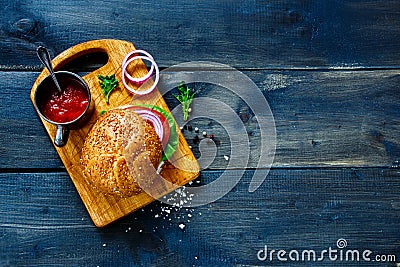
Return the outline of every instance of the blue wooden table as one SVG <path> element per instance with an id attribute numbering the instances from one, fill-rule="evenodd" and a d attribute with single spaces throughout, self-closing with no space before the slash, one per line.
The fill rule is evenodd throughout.
<path id="1" fill-rule="evenodd" d="M 1 3 L 0 33 L 0 266 L 316 266 L 399 266 L 400 260 L 400 3 L 396 1 L 243 1 L 99 1 L 44 1 L 6 0 Z M 208 97 L 227 104 L 236 114 L 245 130 L 249 144 L 248 163 L 242 168 L 230 168 L 228 162 L 232 158 L 228 132 L 212 118 L 199 118 L 189 122 L 193 127 L 215 134 L 215 154 L 194 184 L 204 185 L 216 180 L 223 174 L 241 180 L 227 194 L 213 202 L 197 207 L 176 207 L 157 201 L 103 228 L 95 227 L 29 99 L 30 89 L 43 68 L 35 53 L 38 45 L 46 45 L 53 57 L 77 43 L 104 38 L 126 40 L 152 53 L 162 70 L 184 62 L 208 61 L 227 65 L 246 75 L 259 89 L 272 111 L 276 133 L 276 147 L 272 166 L 259 164 L 262 137 L 256 113 L 240 97 L 216 85 L 197 83 L 190 84 L 198 97 Z M 72 62 L 67 68 L 82 75 L 100 67 L 108 59 L 103 55 L 94 55 Z M 260 187 L 255 192 L 248 192 L 254 172 L 269 171 Z M 202 157 L 193 131 L 185 130 L 184 134 L 196 157 Z M 170 93 L 164 97 L 172 110 L 178 103 Z"/>

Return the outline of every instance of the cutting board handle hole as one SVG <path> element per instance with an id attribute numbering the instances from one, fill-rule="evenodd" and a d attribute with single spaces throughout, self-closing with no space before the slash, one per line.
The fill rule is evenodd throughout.
<path id="1" fill-rule="evenodd" d="M 65 64 L 56 69 L 58 70 L 69 71 L 73 72 L 78 73 L 78 72 L 83 76 L 97 69 L 98 69 L 107 64 L 109 57 L 108 59 L 108 54 L 104 51 L 93 51 L 95 52 L 86 53 L 75 58 L 69 61 Z"/>

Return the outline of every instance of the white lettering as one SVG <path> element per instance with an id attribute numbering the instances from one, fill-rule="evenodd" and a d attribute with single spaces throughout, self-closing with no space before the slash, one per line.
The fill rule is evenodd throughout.
<path id="1" fill-rule="evenodd" d="M 299 252 L 296 250 L 291 250 L 289 253 L 289 259 L 293 261 L 299 261 Z M 297 254 L 294 256 L 296 256 L 294 259 L 293 254 Z"/>
<path id="2" fill-rule="evenodd" d="M 327 253 L 327 250 L 322 250 L 320 256 L 317 260 L 319 261 L 323 261 L 324 257 L 324 254 Z"/>
<path id="3" fill-rule="evenodd" d="M 273 254 L 275 251 L 276 250 L 271 250 L 270 252 L 270 256 L 269 260 L 272 261 L 273 261 Z"/>
<path id="4" fill-rule="evenodd" d="M 394 254 L 390 254 L 392 255 L 388 255 L 388 262 L 396 262 L 396 255 Z"/>
<path id="5" fill-rule="evenodd" d="M 394 254 L 390 254 L 392 255 L 387 255 L 388 259 L 387 258 L 388 262 L 395 262 L 396 260 L 396 255 Z"/>
<path id="6" fill-rule="evenodd" d="M 337 259 L 337 255 L 332 255 L 333 253 L 337 253 L 337 250 L 333 250 L 332 247 L 329 247 L 329 259 L 332 261 L 336 261 Z"/>
<path id="7" fill-rule="evenodd" d="M 373 252 L 371 250 L 367 249 L 361 252 L 360 250 L 354 249 L 335 249 L 329 246 L 328 249 L 321 250 L 318 256 L 316 250 L 307 250 L 309 249 L 301 250 L 291 250 L 288 252 L 282 249 L 278 250 L 268 250 L 268 246 L 265 244 L 263 249 L 258 250 L 257 255 L 257 260 L 264 261 L 268 260 L 272 262 L 276 260 L 284 262 L 289 260 L 294 261 L 324 261 L 328 257 L 330 261 L 354 261 L 358 262 L 362 260 L 366 262 L 374 261 L 379 262 L 396 262 L 396 255 L 392 254 L 376 254 L 375 257 L 372 257 Z"/>
<path id="8" fill-rule="evenodd" d="M 309 262 L 311 259 L 311 255 L 312 257 L 312 261 L 316 261 L 316 252 L 313 250 L 303 250 L 302 253 L 302 260 L 305 261 L 305 257 L 307 254 L 307 258 Z"/>
<path id="9" fill-rule="evenodd" d="M 359 251 L 357 250 L 347 250 L 346 253 L 346 261 L 356 261 L 354 260 L 358 261 L 360 260 L 359 255 Z M 351 260 L 349 256 L 351 255 Z"/>
<path id="10" fill-rule="evenodd" d="M 267 255 L 268 255 L 267 251 L 268 249 L 266 244 L 264 247 L 265 248 L 258 251 L 257 256 L 258 260 L 263 261 L 265 261 L 267 259 Z"/>
<path id="11" fill-rule="evenodd" d="M 362 257 L 364 261 L 370 261 L 372 260 L 368 257 L 372 254 L 372 251 L 368 250 L 364 250 L 362 254 Z"/>
<path id="12" fill-rule="evenodd" d="M 287 261 L 287 258 L 285 257 L 286 251 L 284 250 L 279 250 L 277 253 L 277 257 L 279 261 Z"/>

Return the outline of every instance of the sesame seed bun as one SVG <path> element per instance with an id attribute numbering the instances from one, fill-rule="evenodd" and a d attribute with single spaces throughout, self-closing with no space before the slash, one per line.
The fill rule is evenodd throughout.
<path id="1" fill-rule="evenodd" d="M 162 156 L 162 144 L 155 130 L 151 125 L 147 123 L 138 115 L 132 111 L 121 109 L 114 109 L 108 111 L 98 119 L 86 137 L 82 151 L 81 162 L 85 179 L 101 192 L 107 194 L 118 195 L 122 197 L 128 197 L 140 193 L 142 190 L 139 185 L 143 181 L 147 183 L 154 176 Z"/>

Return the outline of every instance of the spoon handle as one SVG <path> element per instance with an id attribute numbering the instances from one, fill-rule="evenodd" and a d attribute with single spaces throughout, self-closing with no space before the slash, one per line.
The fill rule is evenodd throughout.
<path id="1" fill-rule="evenodd" d="M 57 88 L 60 93 L 62 92 L 62 90 L 56 78 L 52 65 L 50 55 L 48 51 L 45 47 L 41 46 L 40 45 L 37 49 L 37 54 L 42 63 L 44 64 L 49 71 L 52 78 Z"/>

